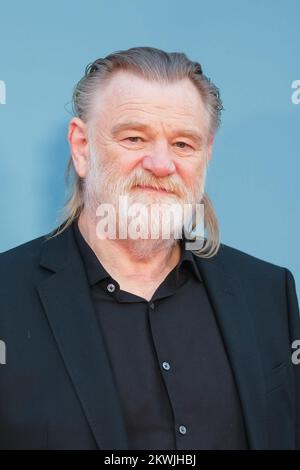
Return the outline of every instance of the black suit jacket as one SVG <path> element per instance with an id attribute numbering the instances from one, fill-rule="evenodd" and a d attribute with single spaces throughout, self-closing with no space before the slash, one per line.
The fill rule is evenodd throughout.
<path id="1" fill-rule="evenodd" d="M 6 343 L 6 364 L 0 366 L 0 449 L 127 449 L 128 445 L 118 393 L 101 333 L 94 312 L 84 268 L 70 228 L 52 239 L 39 238 L 0 255 L 0 339 Z M 292 341 L 300 338 L 300 321 L 293 276 L 288 270 L 260 260 L 222 244 L 219 253 L 211 259 L 196 258 L 218 321 L 232 368 L 241 402 L 250 449 L 292 449 L 300 447 L 299 425 L 300 421 L 300 366 L 291 364 Z"/>

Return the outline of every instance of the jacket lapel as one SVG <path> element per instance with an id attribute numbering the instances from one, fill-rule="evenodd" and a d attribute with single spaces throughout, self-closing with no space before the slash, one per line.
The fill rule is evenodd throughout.
<path id="1" fill-rule="evenodd" d="M 223 248 L 221 244 L 220 252 L 213 258 L 206 259 L 195 256 L 204 280 L 205 285 L 216 315 L 235 379 L 241 402 L 250 449 L 267 449 L 266 425 L 264 379 L 261 361 L 255 335 L 254 327 L 251 320 L 251 314 L 244 300 L 242 288 L 237 277 L 229 272 L 230 258 L 227 264 L 222 257 Z"/>
<path id="2" fill-rule="evenodd" d="M 71 228 L 67 228 L 63 233 L 45 242 L 42 253 L 41 266 L 53 272 L 39 284 L 38 291 L 58 347 L 76 391 L 98 446 L 101 449 L 128 449 L 127 437 L 123 420 L 120 402 L 102 335 L 95 314 L 90 296 L 89 288 L 81 259 L 77 249 Z"/>

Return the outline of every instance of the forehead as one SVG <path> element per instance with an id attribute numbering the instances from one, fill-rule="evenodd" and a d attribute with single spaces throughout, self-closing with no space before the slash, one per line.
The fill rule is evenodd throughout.
<path id="1" fill-rule="evenodd" d="M 96 93 L 93 105 L 93 113 L 95 117 L 101 119 L 101 117 L 105 120 L 106 124 L 113 123 L 118 119 L 123 119 L 127 117 L 136 119 L 140 118 L 151 123 L 155 124 L 158 119 L 162 119 L 166 122 L 187 121 L 200 127 L 204 127 L 206 123 L 206 114 L 204 104 L 200 94 L 195 85 L 187 78 L 170 83 L 164 83 L 151 81 L 127 71 L 122 71 L 114 74 L 104 86 Z"/>

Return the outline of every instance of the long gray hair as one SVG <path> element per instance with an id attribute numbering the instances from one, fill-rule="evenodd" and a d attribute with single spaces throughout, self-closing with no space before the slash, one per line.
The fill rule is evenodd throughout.
<path id="1" fill-rule="evenodd" d="M 213 136 L 219 127 L 221 112 L 223 108 L 219 90 L 208 77 L 203 74 L 201 65 L 188 59 L 185 54 L 176 52 L 168 53 L 159 49 L 148 47 L 136 47 L 126 50 L 118 51 L 103 58 L 98 59 L 87 65 L 84 75 L 74 88 L 72 99 L 73 112 L 86 124 L 90 118 L 93 100 L 101 85 L 108 81 L 114 72 L 121 70 L 130 71 L 151 81 L 169 83 L 186 78 L 189 78 L 199 91 L 205 107 L 208 126 L 210 136 Z M 83 180 L 76 174 L 71 156 L 67 165 L 66 178 L 69 185 L 69 196 L 62 210 L 61 221 L 58 228 L 53 235 L 57 235 L 67 228 L 80 214 L 84 206 L 84 189 Z M 207 258 L 216 255 L 220 245 L 220 239 L 218 223 L 213 207 L 208 196 L 204 193 L 201 201 L 204 205 L 204 226 L 206 233 L 205 241 L 201 249 L 192 252 L 198 256 Z"/>

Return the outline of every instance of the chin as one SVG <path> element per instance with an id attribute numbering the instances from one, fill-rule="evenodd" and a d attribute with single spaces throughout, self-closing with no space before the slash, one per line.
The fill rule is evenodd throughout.
<path id="1" fill-rule="evenodd" d="M 158 238 L 160 239 L 140 239 L 134 240 L 129 238 L 128 241 L 129 250 L 134 257 L 141 260 L 150 258 L 152 256 L 156 253 L 164 249 L 168 249 L 177 244 L 178 240 L 173 238 L 167 239 Z"/>

